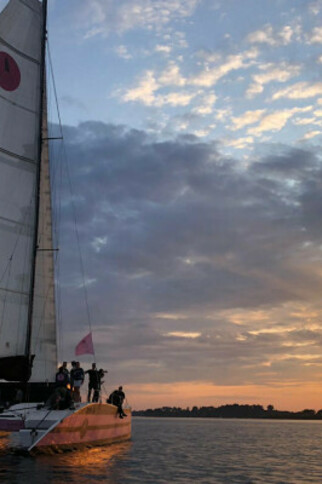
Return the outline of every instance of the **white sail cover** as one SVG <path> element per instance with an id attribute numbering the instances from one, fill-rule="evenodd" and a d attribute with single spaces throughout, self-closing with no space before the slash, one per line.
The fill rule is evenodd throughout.
<path id="1" fill-rule="evenodd" d="M 36 219 L 35 212 L 37 192 L 37 167 L 39 140 L 39 116 L 41 87 L 40 83 L 41 43 L 43 19 L 41 3 L 37 0 L 11 0 L 0 15 L 0 358 L 24 355 L 26 351 L 26 339 L 28 319 L 28 308 L 33 260 L 33 248 Z M 53 273 L 52 262 L 47 264 L 47 259 L 52 258 L 52 251 L 46 255 L 41 255 L 36 270 L 34 317 L 34 328 L 32 332 L 32 351 L 41 350 L 35 360 L 33 379 L 39 381 L 52 380 L 56 365 L 56 341 L 54 325 L 53 294 Z M 48 188 L 41 188 L 41 206 L 45 202 L 45 209 L 41 208 L 39 224 L 42 228 L 39 235 L 39 243 L 47 249 L 51 248 L 51 236 L 46 228 L 45 214 L 49 212 L 50 224 L 50 197 Z M 48 172 L 42 175 L 42 182 L 48 185 Z M 50 272 L 51 283 L 45 275 L 44 271 Z"/>

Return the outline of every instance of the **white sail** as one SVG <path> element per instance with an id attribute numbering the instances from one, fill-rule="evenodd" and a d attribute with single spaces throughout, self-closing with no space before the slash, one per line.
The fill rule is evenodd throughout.
<path id="1" fill-rule="evenodd" d="M 36 268 L 34 298 L 33 310 L 31 352 L 35 357 L 33 364 L 32 375 L 30 381 L 38 382 L 55 381 L 55 376 L 57 369 L 56 319 L 55 306 L 54 265 L 53 255 L 52 222 L 52 218 L 50 188 L 50 178 L 48 144 L 47 112 L 46 105 L 44 101 L 43 129 L 42 133 L 44 140 L 42 146 L 41 161 L 40 184 L 40 193 L 38 235 L 37 241 L 38 249 L 36 259 Z"/>
<path id="2" fill-rule="evenodd" d="M 37 169 L 39 142 L 39 128 L 41 81 L 41 43 L 43 19 L 41 3 L 36 0 L 11 0 L 0 16 L 0 335 L 0 358 L 25 354 L 28 319 L 28 306 L 31 282 L 33 243 L 36 219 L 35 211 L 37 192 Z"/>

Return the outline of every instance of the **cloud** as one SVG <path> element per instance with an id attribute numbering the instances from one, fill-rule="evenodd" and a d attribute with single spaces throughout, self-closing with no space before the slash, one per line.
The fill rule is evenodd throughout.
<path id="1" fill-rule="evenodd" d="M 159 88 L 159 84 L 156 79 L 155 75 L 153 71 L 146 71 L 144 75 L 140 81 L 137 87 L 127 90 L 122 97 L 122 100 L 126 102 L 133 101 L 140 101 L 149 106 L 155 103 L 155 93 Z"/>
<path id="2" fill-rule="evenodd" d="M 179 66 L 174 62 L 170 62 L 167 67 L 167 68 L 162 71 L 158 77 L 158 78 L 160 85 L 165 86 L 171 85 L 174 86 L 184 86 L 187 84 L 187 80 L 181 75 Z"/>
<path id="3" fill-rule="evenodd" d="M 184 19 L 191 16 L 200 0 L 120 0 L 116 2 L 112 0 L 90 0 L 92 1 L 82 5 L 78 14 L 81 23 L 86 29 L 86 38 L 92 37 L 97 35 L 105 37 L 112 32 L 116 32 L 120 33 L 139 28 L 150 30 L 159 30 L 164 26 L 175 20 Z"/>
<path id="4" fill-rule="evenodd" d="M 319 153 L 312 150 L 272 146 L 269 155 L 250 159 L 245 167 L 232 158 L 225 158 L 220 152 L 217 143 L 201 141 L 192 134 L 158 142 L 146 132 L 97 122 L 85 122 L 77 127 L 65 127 L 65 141 L 69 156 L 74 189 L 78 196 L 74 197 L 83 251 L 97 358 L 124 383 L 153 384 L 165 382 L 206 380 L 219 385 L 269 384 L 271 378 L 286 384 L 293 378 L 298 382 L 319 376 L 304 364 L 318 363 L 313 346 L 322 342 L 320 315 L 321 274 L 319 263 L 322 234 L 320 219 L 322 202 L 320 182 L 322 175 Z M 65 344 L 72 352 L 76 335 L 84 333 L 86 324 L 74 236 L 70 224 L 71 196 L 65 193 L 61 217 L 60 281 L 64 284 L 63 314 L 69 328 L 65 333 Z M 307 346 L 298 346 L 305 340 Z"/>
<path id="5" fill-rule="evenodd" d="M 261 109 L 259 110 L 247 111 L 240 116 L 238 117 L 232 117 L 231 120 L 233 124 L 230 129 L 234 131 L 234 130 L 238 130 L 244 128 L 245 126 L 254 124 L 260 120 L 264 115 L 266 111 L 266 109 Z"/>
<path id="6" fill-rule="evenodd" d="M 275 92 L 272 97 L 273 100 L 277 100 L 282 98 L 293 99 L 306 99 L 318 96 L 322 94 L 322 82 L 313 83 L 306 81 L 300 82 L 289 86 L 281 90 Z"/>
<path id="7" fill-rule="evenodd" d="M 181 338 L 195 339 L 201 336 L 201 333 L 197 332 L 189 332 L 177 331 L 174 331 L 166 333 L 166 336 Z"/>
<path id="8" fill-rule="evenodd" d="M 312 32 L 312 33 L 307 36 L 308 42 L 312 44 L 321 43 L 322 43 L 322 27 L 315 27 Z"/>
<path id="9" fill-rule="evenodd" d="M 309 12 L 314 15 L 318 15 L 320 11 L 322 6 L 321 4 L 321 0 L 316 0 L 316 1 L 309 4 Z"/>
<path id="10" fill-rule="evenodd" d="M 196 96 L 196 93 L 182 92 L 172 92 L 162 96 L 158 96 L 156 99 L 155 105 L 160 106 L 162 106 L 168 104 L 172 106 L 186 106 L 190 104 L 192 99 Z"/>
<path id="11" fill-rule="evenodd" d="M 309 117 L 311 118 L 294 118 L 296 119 L 292 120 L 293 124 L 297 125 L 298 126 L 305 126 L 310 124 L 314 124 L 314 123 L 316 120 L 316 118 L 315 118 Z"/>
<path id="12" fill-rule="evenodd" d="M 304 113 L 312 110 L 312 106 L 308 106 L 304 108 L 300 108 L 286 109 L 278 111 L 268 114 L 262 118 L 260 122 L 256 127 L 250 128 L 247 131 L 249 135 L 258 136 L 267 131 L 276 132 L 281 130 L 286 124 L 288 120 L 298 113 Z"/>
<path id="13" fill-rule="evenodd" d="M 202 115 L 211 114 L 213 105 L 217 98 L 214 92 L 206 92 L 199 88 L 209 88 L 216 84 L 219 80 L 235 70 L 248 68 L 258 54 L 257 50 L 253 49 L 236 55 L 231 55 L 223 59 L 216 57 L 216 63 L 214 67 L 210 68 L 206 68 L 194 76 L 186 77 L 182 75 L 179 65 L 173 61 L 169 62 L 165 69 L 160 72 L 149 70 L 145 71 L 140 77 L 136 86 L 128 88 L 122 92 L 117 93 L 121 98 L 123 102 L 139 102 L 147 106 L 156 106 L 160 107 L 167 104 L 175 106 L 186 106 L 197 96 L 201 99 L 201 104 L 194 107 L 193 112 Z M 164 92 L 165 88 L 171 88 L 169 87 L 190 88 L 189 91 Z"/>
<path id="14" fill-rule="evenodd" d="M 305 133 L 305 135 L 300 139 L 304 141 L 307 140 L 311 139 L 317 136 L 322 134 L 322 132 L 320 131 L 314 130 L 316 131 L 312 131 Z"/>
<path id="15" fill-rule="evenodd" d="M 226 120 L 231 116 L 232 110 L 229 106 L 228 108 L 218 109 L 215 110 L 215 119 L 221 122 L 225 121 Z"/>
<path id="16" fill-rule="evenodd" d="M 148 106 L 152 106 L 161 107 L 165 105 L 176 106 L 187 106 L 197 94 L 196 92 L 189 92 L 185 91 L 177 92 L 169 92 L 165 94 L 154 94 L 161 86 L 157 83 L 153 73 L 148 71 L 145 78 L 140 82 L 138 87 L 129 90 L 123 95 L 122 100 L 125 102 L 134 101 L 138 101 Z"/>
<path id="17" fill-rule="evenodd" d="M 246 39 L 249 43 L 254 44 L 266 44 L 274 47 L 280 45 L 286 45 L 290 43 L 295 33 L 294 29 L 289 25 L 285 25 L 281 30 L 277 31 L 273 29 L 272 25 L 267 24 L 260 30 L 255 31 L 249 34 Z"/>
<path id="18" fill-rule="evenodd" d="M 217 305 L 255 303 L 266 296 L 267 274 L 268 266 L 277 271 L 275 277 L 288 273 L 286 266 L 273 264 L 274 254 L 261 246 L 256 249 L 259 233 L 263 238 L 278 237 L 280 229 L 286 235 L 290 229 L 286 224 L 271 232 L 272 216 L 285 218 L 289 207 L 284 199 L 275 199 L 279 183 L 269 188 L 264 181 L 259 182 L 253 168 L 243 173 L 235 165 L 225 161 L 212 143 L 207 144 L 188 137 L 157 144 L 143 132 L 96 123 L 85 123 L 76 129 L 69 129 L 68 140 L 73 159 L 77 160 L 77 183 L 81 185 L 86 207 L 81 200 L 76 203 L 81 208 L 83 228 L 100 247 L 100 255 L 105 261 L 104 266 L 127 277 L 145 273 L 151 285 L 154 312 L 162 312 L 200 304 L 210 296 Z M 314 156 L 307 152 L 294 150 L 278 161 L 281 170 L 287 166 L 290 173 L 298 160 L 298 170 L 303 160 L 314 167 Z M 270 172 L 273 167 L 271 158 L 264 163 L 253 165 Z M 92 270 L 105 277 L 95 260 L 95 250 Z M 282 298 L 284 290 L 278 289 L 270 293 L 272 297 Z M 260 271 L 257 275 L 249 270 L 248 261 Z M 190 302 L 186 297 L 194 292 L 199 284 L 200 288 Z M 229 293 L 224 292 L 227 282 L 232 285 Z M 299 231 L 298 237 L 301 241 L 306 235 Z M 222 283 L 217 286 L 216 272 Z M 285 196 L 291 188 L 284 186 Z M 261 264 L 266 269 L 260 274 Z M 297 189 L 292 196 L 299 196 Z M 258 215 L 253 219 L 254 209 Z M 234 191 L 234 204 L 231 196 Z M 255 292 L 249 291 L 251 286 Z"/>
<path id="19" fill-rule="evenodd" d="M 126 90 L 121 96 L 122 101 L 125 102 L 133 101 L 140 102 L 148 106 L 156 106 L 160 107 L 166 104 L 169 104 L 175 106 L 186 106 L 197 94 L 197 92 L 170 92 L 162 94 L 157 94 L 157 91 L 169 86 L 181 87 L 186 84 L 186 80 L 181 76 L 179 67 L 175 63 L 171 62 L 163 72 L 158 75 L 153 71 L 150 70 L 145 72 L 139 81 L 137 86 Z"/>
<path id="20" fill-rule="evenodd" d="M 259 70 L 262 71 L 261 73 L 252 75 L 253 82 L 248 88 L 246 93 L 247 97 L 251 98 L 258 94 L 263 92 L 265 85 L 271 82 L 277 82 L 282 83 L 286 82 L 292 78 L 299 75 L 300 71 L 300 65 L 292 65 L 284 62 L 278 65 L 270 63 L 259 66 Z"/>
<path id="21" fill-rule="evenodd" d="M 204 70 L 197 74 L 189 78 L 188 83 L 194 85 L 204 87 L 210 87 L 216 84 L 218 80 L 229 74 L 231 72 L 236 70 L 248 68 L 251 63 L 258 56 L 258 52 L 255 48 L 242 53 L 234 55 L 230 55 L 221 62 L 216 62 L 214 66 L 212 67 L 207 66 Z"/>
<path id="22" fill-rule="evenodd" d="M 203 115 L 211 114 L 213 111 L 213 106 L 217 100 L 217 96 L 212 92 L 209 93 L 204 95 L 199 99 L 198 104 L 193 110 L 196 114 Z"/>
<path id="23" fill-rule="evenodd" d="M 170 53 L 172 49 L 171 46 L 167 45 L 162 45 L 158 44 L 157 46 L 156 44 L 155 50 L 156 52 L 160 52 L 163 53 L 168 54 Z"/>
<path id="24" fill-rule="evenodd" d="M 243 137 L 235 139 L 227 139 L 223 140 L 224 145 L 232 147 L 236 149 L 243 149 L 250 145 L 252 145 L 254 142 L 254 138 L 250 136 L 246 136 L 248 137 Z"/>
<path id="25" fill-rule="evenodd" d="M 132 59 L 134 57 L 128 52 L 128 48 L 124 45 L 120 45 L 115 48 L 115 52 L 116 52 L 118 56 L 126 60 Z"/>

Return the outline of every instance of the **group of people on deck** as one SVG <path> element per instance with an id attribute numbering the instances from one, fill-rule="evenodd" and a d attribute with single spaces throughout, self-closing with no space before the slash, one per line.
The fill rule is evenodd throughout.
<path id="1" fill-rule="evenodd" d="M 85 380 L 85 374 L 89 375 L 87 401 L 90 402 L 99 402 L 100 398 L 101 386 L 102 388 L 104 374 L 109 373 L 105 370 L 101 369 L 97 369 L 95 363 L 92 364 L 92 368 L 86 371 L 81 368 L 80 363 L 76 361 L 72 361 L 71 363 L 72 369 L 69 371 L 67 367 L 67 362 L 63 362 L 63 364 L 58 370 L 56 374 L 56 389 L 49 402 L 51 407 L 62 408 L 63 405 L 65 408 L 72 407 L 76 403 L 81 402 L 81 397 L 80 390 Z M 107 402 L 117 406 L 120 418 L 126 416 L 122 407 L 125 397 L 122 387 L 117 388 L 119 389 L 113 391 L 107 400 Z"/>

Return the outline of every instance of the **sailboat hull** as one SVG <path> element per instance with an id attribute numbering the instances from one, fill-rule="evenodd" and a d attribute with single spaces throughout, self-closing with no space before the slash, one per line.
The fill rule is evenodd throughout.
<path id="1" fill-rule="evenodd" d="M 54 449 L 70 449 L 81 446 L 110 444 L 131 439 L 131 412 L 127 410 L 127 417 L 121 419 L 115 406 L 107 404 L 90 404 L 72 414 L 66 418 L 42 438 L 32 449 L 36 451 L 44 451 L 49 448 Z"/>
<path id="2" fill-rule="evenodd" d="M 11 432 L 10 439 L 10 447 L 17 450 L 32 452 L 41 452 L 67 450 L 87 446 L 93 446 L 111 444 L 128 440 L 131 438 L 131 413 L 130 409 L 126 409 L 126 417 L 120 418 L 117 407 L 109 404 L 104 404 L 94 403 L 92 404 L 78 404 L 76 409 L 59 410 L 37 409 L 32 409 L 26 415 L 24 422 L 24 428 Z"/>

